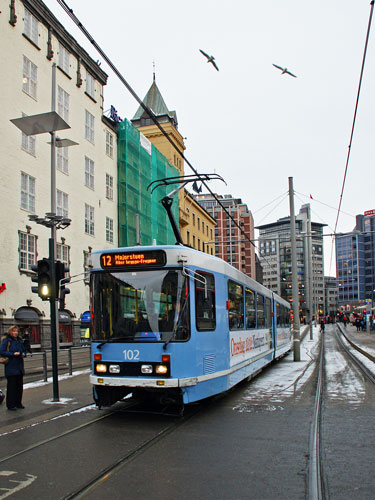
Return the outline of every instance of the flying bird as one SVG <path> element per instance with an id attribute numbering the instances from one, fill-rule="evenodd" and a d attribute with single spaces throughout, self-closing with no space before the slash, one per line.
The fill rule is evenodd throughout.
<path id="1" fill-rule="evenodd" d="M 293 74 L 289 71 L 288 72 L 287 68 L 283 68 L 275 64 L 273 64 L 273 66 L 281 70 L 283 72 L 280 74 L 285 74 L 285 73 L 290 75 L 295 78 L 297 78 L 297 76 Z"/>
<path id="2" fill-rule="evenodd" d="M 216 64 L 214 60 L 215 60 L 215 57 L 211 55 L 211 56 L 204 52 L 203 50 L 199 49 L 202 54 L 207 58 L 207 62 L 212 64 L 218 72 L 219 70 L 219 69 Z"/>

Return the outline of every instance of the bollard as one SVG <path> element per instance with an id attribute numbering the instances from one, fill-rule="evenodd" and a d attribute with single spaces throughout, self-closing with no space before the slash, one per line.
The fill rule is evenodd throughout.
<path id="1" fill-rule="evenodd" d="M 48 378 L 47 367 L 47 355 L 46 351 L 43 351 L 43 366 L 44 382 L 47 382 Z"/>
<path id="2" fill-rule="evenodd" d="M 72 349 L 70 346 L 68 350 L 69 362 L 69 375 L 72 375 Z"/>

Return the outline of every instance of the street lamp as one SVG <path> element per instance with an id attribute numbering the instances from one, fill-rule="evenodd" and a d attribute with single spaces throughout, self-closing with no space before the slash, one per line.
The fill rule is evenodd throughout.
<path id="1" fill-rule="evenodd" d="M 52 288 L 50 300 L 51 344 L 52 360 L 53 382 L 53 401 L 59 401 L 58 380 L 57 345 L 58 318 L 57 314 L 56 289 L 55 285 L 56 279 L 55 261 L 56 229 L 66 227 L 71 223 L 69 219 L 56 215 L 56 147 L 65 147 L 78 144 L 68 139 L 64 139 L 56 138 L 55 131 L 69 129 L 70 127 L 55 110 L 56 104 L 56 63 L 52 64 L 52 82 L 51 111 L 45 113 L 13 119 L 9 120 L 26 135 L 36 135 L 44 133 L 50 133 L 51 139 L 50 146 L 51 144 L 51 211 L 46 214 L 45 218 L 41 218 L 36 215 L 31 215 L 29 219 L 45 226 L 51 228 L 51 236 L 49 240 L 49 259 L 52 264 L 51 269 L 51 281 Z"/>

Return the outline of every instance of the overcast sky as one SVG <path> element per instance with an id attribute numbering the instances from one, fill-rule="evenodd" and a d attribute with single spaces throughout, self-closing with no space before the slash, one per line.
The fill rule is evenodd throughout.
<path id="1" fill-rule="evenodd" d="M 253 213 L 255 225 L 267 224 L 289 214 L 288 177 L 294 178 L 296 214 L 303 203 L 311 202 L 313 221 L 328 224 L 325 233 L 333 233 L 344 174 L 370 10 L 370 0 L 316 0 L 312 2 L 297 0 L 234 0 L 230 1 L 214 0 L 144 0 L 136 2 L 125 0 L 66 0 L 84 26 L 106 53 L 142 100 L 151 85 L 155 60 L 156 82 L 169 109 L 177 112 L 180 133 L 186 140 L 186 157 L 200 173 L 219 173 L 228 184 L 211 183 L 211 189 L 221 194 L 229 193 L 245 202 Z M 370 38 L 351 154 L 337 232 L 351 231 L 355 224 L 355 215 L 375 208 L 373 164 L 375 159 L 374 120 L 375 56 L 374 32 L 372 28 Z M 104 89 L 105 111 L 113 104 L 121 117 L 132 119 L 139 105 L 103 61 L 101 66 L 109 75 L 108 86 Z M 95 60 L 101 58 L 55 0 L 44 0 L 48 7 Z M 335 274 L 335 266 L 330 267 L 331 237 L 325 237 L 325 273 Z M 199 49 L 214 55 L 220 72 L 206 62 Z M 288 68 L 297 78 L 281 73 L 272 63 Z M 187 165 L 184 173 L 192 174 Z"/>

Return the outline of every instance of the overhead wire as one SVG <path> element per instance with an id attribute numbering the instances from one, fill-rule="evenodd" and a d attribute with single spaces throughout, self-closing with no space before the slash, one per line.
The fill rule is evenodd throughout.
<path id="1" fill-rule="evenodd" d="M 284 192 L 273 200 L 268 203 L 262 207 L 259 208 L 251 212 L 254 214 L 262 210 L 276 201 L 282 197 L 284 197 L 287 193 L 288 195 L 288 191 L 287 191 L 285 192 Z"/>
<path id="2" fill-rule="evenodd" d="M 243 236 L 255 247 L 254 243 L 228 211 L 208 185 L 198 172 L 193 166 L 180 149 L 164 130 L 153 111 L 142 101 L 124 77 L 103 50 L 94 39 L 76 16 L 73 11 L 64 0 L 57 0 L 57 1 L 63 9 L 83 33 L 90 42 L 99 53 L 130 93 L 142 108 L 149 116 L 153 122 L 158 128 L 163 135 L 191 169 L 200 179 L 202 183 L 232 221 L 238 228 Z"/>
<path id="3" fill-rule="evenodd" d="M 266 214 L 261 220 L 260 222 L 261 222 L 269 216 L 287 197 L 288 199 L 288 194 L 287 192 L 277 205 L 274 206 L 271 211 Z"/>
<path id="4" fill-rule="evenodd" d="M 355 108 L 352 124 L 351 132 L 350 137 L 344 174 L 341 190 L 337 212 L 337 215 L 334 229 L 334 233 L 336 233 L 341 207 L 342 201 L 346 180 L 349 162 L 355 126 L 358 107 L 364 69 L 365 64 L 368 45 L 370 31 L 372 20 L 374 5 L 374 0 L 371 0 L 370 5 L 371 5 L 366 37 L 365 45 L 362 60 L 359 83 L 357 93 Z M 332 247 L 331 253 L 330 270 L 331 270 L 333 250 L 333 245 Z"/>
<path id="5" fill-rule="evenodd" d="M 311 195 L 306 195 L 306 194 L 295 191 L 295 193 L 305 197 L 311 200 L 327 207 L 335 211 L 337 210 L 337 207 L 334 207 L 315 198 L 316 197 L 312 198 Z M 341 213 L 348 216 L 355 218 L 355 215 L 347 213 L 342 210 L 341 209 Z"/>

